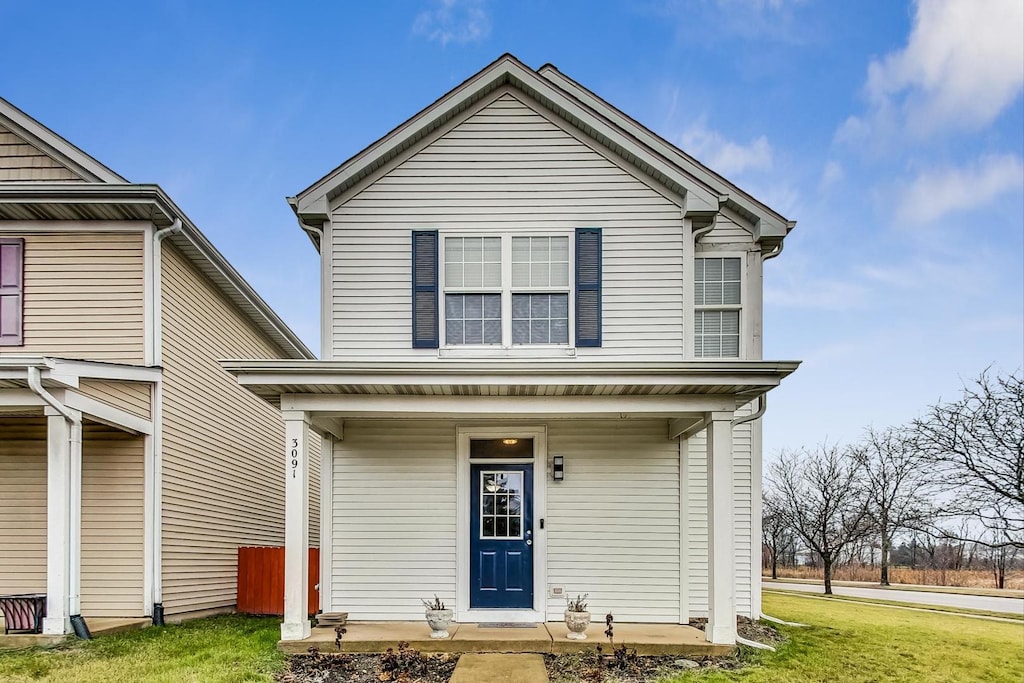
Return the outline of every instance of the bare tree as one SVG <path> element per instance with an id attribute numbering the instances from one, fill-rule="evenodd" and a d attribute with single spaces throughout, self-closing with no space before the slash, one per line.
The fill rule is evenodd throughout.
<path id="1" fill-rule="evenodd" d="M 769 469 L 769 484 L 777 494 L 783 516 L 810 549 L 820 557 L 824 568 L 825 594 L 832 594 L 832 573 L 833 565 L 847 546 L 873 532 L 863 483 L 856 463 L 847 452 L 836 447 L 823 445 L 815 451 L 783 451 Z"/>
<path id="2" fill-rule="evenodd" d="M 889 586 L 889 563 L 893 537 L 899 531 L 918 527 L 923 520 L 930 519 L 926 495 L 929 489 L 930 481 L 924 459 L 908 430 L 890 427 L 882 430 L 868 429 L 862 442 L 852 448 L 851 452 L 865 479 L 869 510 L 879 535 L 880 545 L 880 585 Z"/>
<path id="3" fill-rule="evenodd" d="M 992 547 L 1011 546 L 1024 549 L 1024 377 L 1019 373 L 992 377 L 987 369 L 970 385 L 966 385 L 960 400 L 933 405 L 924 417 L 914 421 L 913 426 L 921 452 L 934 464 L 937 475 L 954 494 L 950 499 L 949 514 L 970 516 L 990 532 L 981 542 Z M 949 538 L 958 538 L 955 533 L 945 529 L 940 535 Z"/>
<path id="4" fill-rule="evenodd" d="M 771 579 L 777 579 L 780 557 L 784 558 L 795 555 L 795 548 L 796 540 L 794 531 L 782 511 L 782 504 L 777 495 L 770 491 L 765 491 L 763 495 L 762 510 L 762 540 L 769 552 L 771 565 Z"/>

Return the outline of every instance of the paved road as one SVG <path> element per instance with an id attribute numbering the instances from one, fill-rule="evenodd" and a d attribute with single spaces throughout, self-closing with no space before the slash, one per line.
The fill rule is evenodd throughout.
<path id="1" fill-rule="evenodd" d="M 1017 598 L 1009 598 L 940 593 L 900 589 L 885 589 L 839 586 L 833 585 L 833 592 L 838 595 L 868 599 L 885 600 L 934 606 L 951 607 L 1017 614 L 1024 614 L 1024 600 Z M 812 584 L 771 582 L 765 581 L 762 587 L 767 590 L 774 589 L 821 594 L 825 593 L 823 586 Z"/>

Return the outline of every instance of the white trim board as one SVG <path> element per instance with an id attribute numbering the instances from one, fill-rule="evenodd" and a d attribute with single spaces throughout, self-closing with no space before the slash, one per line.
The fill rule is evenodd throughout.
<path id="1" fill-rule="evenodd" d="M 546 621 L 547 605 L 547 531 L 540 528 L 539 520 L 547 517 L 547 425 L 507 425 L 502 426 L 457 426 L 456 508 L 457 512 L 456 561 L 456 621 L 463 623 L 505 622 L 516 623 L 533 623 Z M 469 446 L 471 438 L 504 438 L 534 438 L 534 506 L 533 515 L 534 521 L 533 548 L 534 608 L 501 610 L 487 609 L 470 609 L 470 521 L 469 512 L 471 503 Z"/>

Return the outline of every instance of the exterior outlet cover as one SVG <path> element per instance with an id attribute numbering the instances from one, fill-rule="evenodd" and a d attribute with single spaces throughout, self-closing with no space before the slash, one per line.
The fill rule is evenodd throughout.
<path id="1" fill-rule="evenodd" d="M 564 591 L 564 587 L 560 586 L 550 586 L 550 597 L 555 598 L 561 598 L 565 595 Z"/>

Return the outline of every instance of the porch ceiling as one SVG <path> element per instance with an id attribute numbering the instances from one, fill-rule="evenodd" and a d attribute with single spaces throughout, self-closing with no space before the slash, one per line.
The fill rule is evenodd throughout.
<path id="1" fill-rule="evenodd" d="M 379 365 L 330 361 L 264 361 L 233 360 L 221 362 L 226 370 L 236 376 L 240 384 L 270 403 L 280 407 L 282 395 L 331 396 L 539 397 L 731 396 L 743 403 L 776 386 L 800 364 L 794 361 L 754 361 L 662 363 L 552 362 L 525 360 L 517 362 L 470 362 L 446 361 Z"/>

